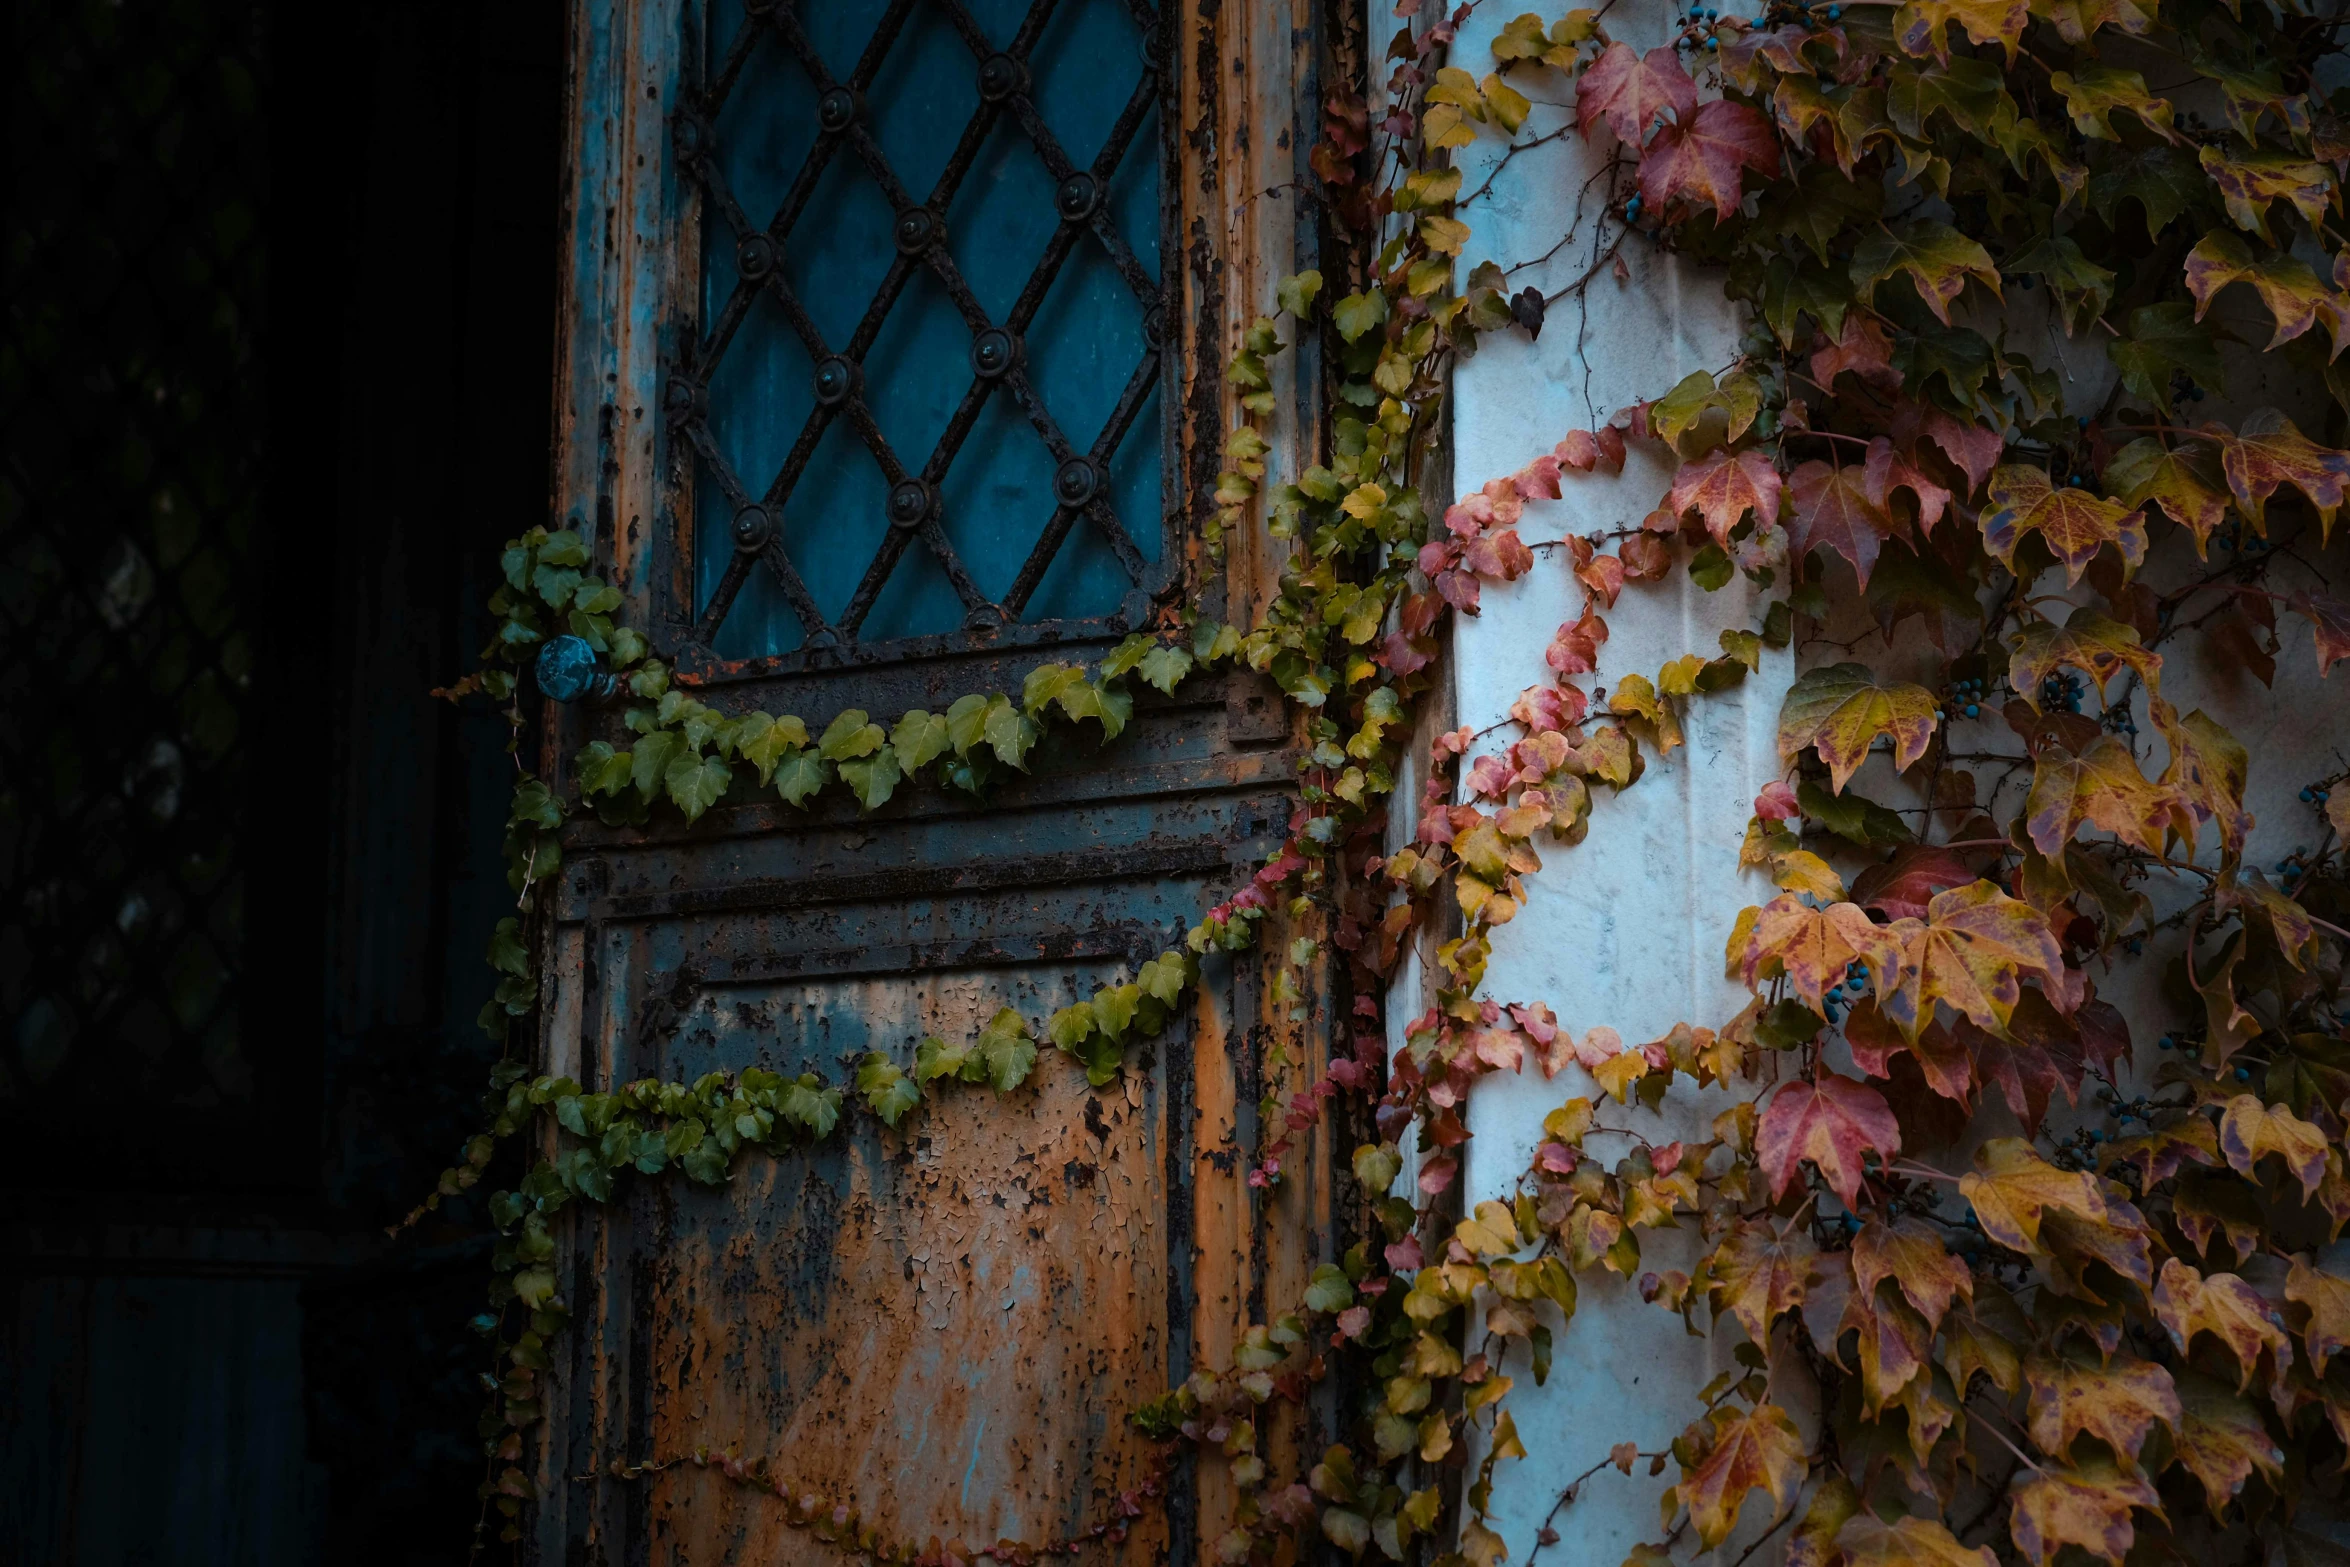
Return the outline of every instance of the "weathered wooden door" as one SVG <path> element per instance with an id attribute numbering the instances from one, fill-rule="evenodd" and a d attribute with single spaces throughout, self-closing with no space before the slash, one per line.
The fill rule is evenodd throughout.
<path id="1" fill-rule="evenodd" d="M 1229 406 L 1219 367 L 1277 275 L 1309 263 L 1311 236 L 1285 193 L 1310 143 L 1317 33 L 1305 6 L 1138 0 L 580 0 L 574 9 L 567 296 L 558 387 L 557 515 L 587 536 L 678 679 L 711 704 L 801 715 L 940 709 L 966 691 L 1013 690 L 1039 660 L 1087 658 L 1186 609 L 1247 624 L 1274 568 L 1241 539 L 1216 563 L 1200 542 Z M 1123 1416 L 1201 1364 L 1225 1361 L 1233 1335 L 1331 1253 L 1322 1221 L 1293 1254 L 1263 1254 L 1244 1181 L 1264 1038 L 1255 958 L 1211 964 L 1191 1013 L 1103 1090 L 1049 1060 L 1019 1094 L 947 1096 L 894 1131 L 863 1118 L 813 1154 L 747 1164 L 723 1192 L 648 1181 L 624 1204 L 571 1218 L 564 1283 L 578 1329 L 554 1390 L 535 1547 L 543 1562 L 799 1561 L 824 1549 L 787 1531 L 780 1506 L 694 1467 L 622 1482 L 608 1468 L 712 1447 L 765 1458 L 904 1539 L 1064 1538 L 1102 1517 L 1151 1456 Z M 1145 699 L 1117 743 L 1050 742 L 980 799 L 911 781 L 872 814 L 836 791 L 801 810 L 744 785 L 694 827 L 577 831 L 559 894 L 545 1066 L 594 1088 L 757 1065 L 841 1079 L 872 1048 L 908 1062 L 923 1035 L 967 1036 L 1003 1004 L 1037 1017 L 1163 949 L 1278 842 L 1290 810 L 1291 731 L 1276 693 L 1243 675 Z M 1113 1558 L 1187 1561 L 1216 1500 L 1183 1475 Z M 613 716 L 571 709 L 549 720 L 548 771 Z M 1320 1203 L 1311 1171 L 1275 1201 Z"/>

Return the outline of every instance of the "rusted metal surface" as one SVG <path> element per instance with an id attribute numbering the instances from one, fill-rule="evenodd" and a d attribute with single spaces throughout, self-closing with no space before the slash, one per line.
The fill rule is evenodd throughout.
<path id="1" fill-rule="evenodd" d="M 1147 1459 L 1123 1416 L 1200 1365 L 1225 1364 L 1240 1330 L 1282 1308 L 1337 1246 L 1320 1135 L 1270 1198 L 1245 1184 L 1268 1048 L 1287 1051 L 1289 1087 L 1320 1071 L 1318 1021 L 1264 1015 L 1272 953 L 1212 960 L 1185 1018 L 1100 1092 L 1049 1051 L 1021 1092 L 953 1091 L 893 1132 L 865 1118 L 817 1153 L 749 1163 L 724 1191 L 647 1181 L 614 1210 L 568 1216 L 564 1281 L 576 1328 L 553 1384 L 532 1551 L 545 1564 L 827 1560 L 831 1550 L 787 1529 L 777 1505 L 691 1471 L 625 1484 L 604 1468 L 705 1443 L 772 1457 L 804 1483 L 863 1509 L 899 1537 L 1042 1538 L 1087 1525 Z M 555 903 L 541 1059 L 591 1087 L 757 1064 L 843 1079 L 845 1062 L 871 1048 L 906 1062 L 923 1034 L 970 1035 L 1002 1004 L 1036 1019 L 1165 946 L 1277 843 L 1293 806 L 1294 736 L 1277 692 L 1244 674 L 1145 697 L 1117 743 L 1049 741 L 1023 776 L 978 806 L 914 784 L 870 816 L 833 797 L 802 813 L 745 790 L 691 828 L 577 829 Z M 575 0 L 568 296 L 558 397 L 557 514 L 590 531 L 658 648 L 681 645 L 660 607 L 688 603 L 693 464 L 659 417 L 662 375 L 691 319 L 697 224 L 670 147 L 682 52 L 701 49 L 692 0 Z M 1311 141 L 1319 22 L 1305 4 L 1183 1 L 1170 19 L 1182 154 L 1169 194 L 1182 392 L 1166 402 L 1182 461 L 1169 467 L 1169 503 L 1183 519 L 1185 596 L 1205 614 L 1246 622 L 1272 593 L 1279 563 L 1242 538 L 1218 567 L 1197 547 L 1231 399 L 1220 365 L 1279 277 L 1313 257 L 1292 198 L 1253 195 L 1297 180 Z M 825 719 L 851 706 L 885 716 L 1018 681 L 1038 657 L 1087 658 L 1110 644 L 1097 638 L 1046 650 L 900 645 L 888 660 L 839 670 L 697 663 L 703 699 Z M 1098 1561 L 1191 1563 L 1229 1523 L 1230 1498 L 1211 1469 L 1180 1472 L 1166 1509 Z M 1302 414 L 1275 475 L 1304 466 L 1318 440 L 1310 363 L 1282 392 Z M 611 716 L 572 709 L 549 720 L 548 768 Z M 1318 1440 L 1312 1417 L 1275 1433 L 1293 1451 Z"/>

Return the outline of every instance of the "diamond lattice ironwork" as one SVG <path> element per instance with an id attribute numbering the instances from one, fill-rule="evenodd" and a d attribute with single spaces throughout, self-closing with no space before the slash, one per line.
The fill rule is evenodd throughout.
<path id="1" fill-rule="evenodd" d="M 36 1141 L 59 1128 L 89 1139 L 88 1117 L 61 1118 L 60 1107 L 119 1100 L 189 1113 L 253 1105 L 256 1075 L 239 1028 L 237 986 L 246 961 L 239 847 L 247 803 L 252 659 L 247 612 L 260 504 L 266 414 L 258 352 L 264 285 L 261 231 L 267 172 L 261 85 L 265 7 L 235 0 L 165 0 L 135 9 L 100 3 L 24 7 L 7 28 L 10 197 L 0 214 L 0 423 L 8 430 L 0 474 L 0 830 L 0 1119 Z"/>
<path id="2" fill-rule="evenodd" d="M 721 7 L 707 78 L 672 121 L 679 166 L 703 196 L 705 328 L 664 389 L 672 427 L 698 457 L 695 644 L 731 656 L 844 653 L 913 638 L 980 638 L 1140 618 L 1172 555 L 1159 489 L 1163 304 L 1158 276 L 1163 19 L 1142 0 L 1043 0 L 998 18 L 986 0 L 893 0 L 857 44 L 866 9 L 804 10 L 787 0 L 750 0 L 730 32 Z M 1054 127 L 1054 109 L 1100 142 L 1082 163 Z M 761 466 L 759 445 L 790 446 Z"/>

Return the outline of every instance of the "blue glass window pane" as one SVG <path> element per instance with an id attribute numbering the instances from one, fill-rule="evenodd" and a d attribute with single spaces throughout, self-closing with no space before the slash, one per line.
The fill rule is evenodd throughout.
<path id="1" fill-rule="evenodd" d="M 707 384 L 695 549 L 696 609 L 724 658 L 793 652 L 811 640 L 778 552 L 833 641 L 876 643 L 1007 621 L 1090 620 L 1115 614 L 1160 559 L 1162 462 L 1158 362 L 1144 330 L 1158 293 L 1161 129 L 1142 27 L 1123 0 L 1061 0 L 1033 21 L 1020 0 L 974 0 L 968 36 L 940 0 L 918 0 L 892 33 L 879 3 L 777 8 L 749 18 L 741 0 L 714 0 L 699 373 Z M 933 482 L 932 522 L 911 531 L 891 523 L 893 473 Z M 989 327 L 1009 328 L 1021 342 L 1014 370 L 991 381 L 974 369 L 974 336 Z M 764 504 L 777 539 L 763 560 L 738 558 L 733 521 L 742 501 Z M 857 395 L 839 409 L 820 408 L 814 380 L 826 354 L 858 363 Z M 901 257 L 901 210 L 919 203 L 944 220 L 937 254 Z M 982 95 L 983 64 L 1000 51 L 1017 59 L 1012 92 Z M 827 85 L 858 91 L 852 124 L 823 130 Z M 746 236 L 775 240 L 770 275 L 745 284 Z M 1092 500 L 1073 507 L 1069 458 L 1092 459 Z M 1073 197 L 1054 167 L 1107 174 Z"/>

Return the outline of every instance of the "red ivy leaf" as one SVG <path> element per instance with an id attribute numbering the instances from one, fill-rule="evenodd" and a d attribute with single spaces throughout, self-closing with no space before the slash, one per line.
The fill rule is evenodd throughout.
<path id="1" fill-rule="evenodd" d="M 1905 537 L 1908 530 L 1886 513 L 1878 496 L 1872 495 L 1864 469 L 1812 460 L 1800 465 L 1790 477 L 1789 486 L 1793 507 L 1788 530 L 1790 553 L 1796 557 L 1823 546 L 1846 558 L 1864 589 L 1884 539 Z"/>
<path id="2" fill-rule="evenodd" d="M 1579 133 L 1588 140 L 1593 124 L 1604 116 L 1619 141 L 1638 148 L 1660 115 L 1669 113 L 1676 122 L 1687 119 L 1696 107 L 1696 87 L 1671 46 L 1658 47 L 1641 56 L 1623 42 L 1611 43 L 1583 73 L 1577 87 L 1576 114 Z"/>
<path id="3" fill-rule="evenodd" d="M 2290 608 L 2308 619 L 2312 624 L 2320 673 L 2325 676 L 2336 661 L 2350 657 L 2350 605 L 2323 593 L 2305 589 L 2295 593 L 2288 604 Z"/>
<path id="4" fill-rule="evenodd" d="M 1642 202 L 1659 211 L 1678 198 L 1711 203 L 1719 221 L 1728 222 L 1742 200 L 1744 172 L 1773 175 L 1780 169 L 1780 144 L 1769 119 L 1752 107 L 1719 98 L 1702 105 L 1693 117 L 1663 129 L 1642 155 L 1638 176 Z"/>
<path id="5" fill-rule="evenodd" d="M 1778 519 L 1782 480 L 1766 454 L 1755 449 L 1734 454 L 1725 449 L 1719 449 L 1681 467 L 1665 500 L 1666 507 L 1677 516 L 1696 509 L 1716 542 L 1727 548 L 1729 533 L 1750 510 L 1760 526 L 1768 527 Z"/>
<path id="6" fill-rule="evenodd" d="M 1871 1148 L 1887 1159 L 1900 1152 L 1900 1132 L 1890 1107 L 1874 1087 L 1825 1071 L 1812 1083 L 1791 1083 L 1780 1089 L 1764 1112 L 1756 1131 L 1756 1153 L 1760 1168 L 1770 1179 L 1773 1198 L 1777 1200 L 1794 1180 L 1804 1159 L 1812 1160 L 1848 1208 L 1856 1202 L 1863 1177 L 1862 1154 Z"/>

